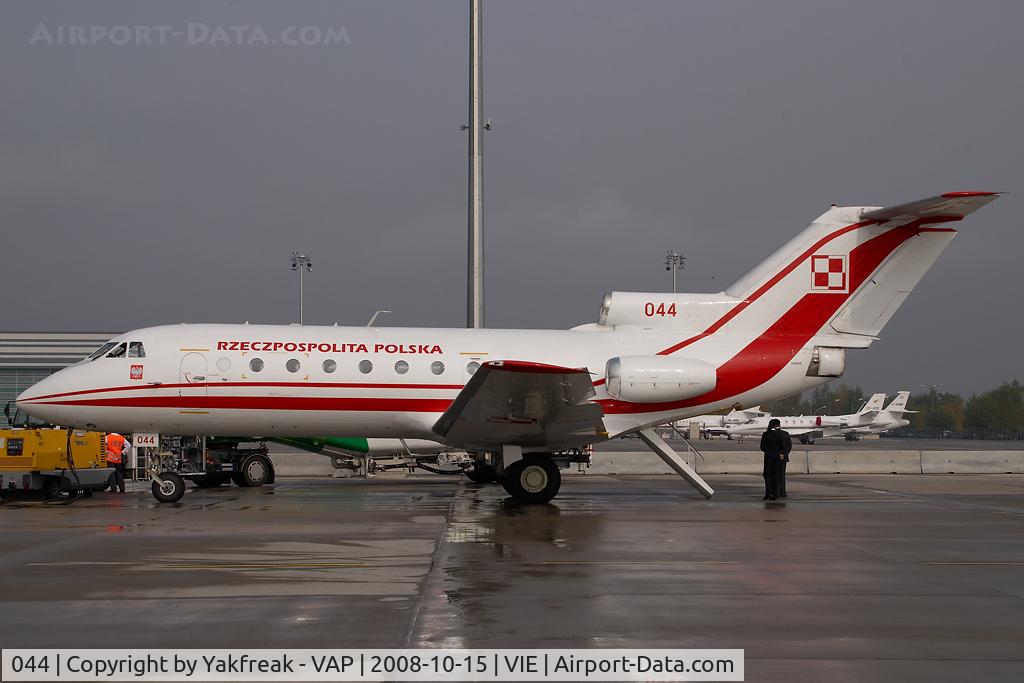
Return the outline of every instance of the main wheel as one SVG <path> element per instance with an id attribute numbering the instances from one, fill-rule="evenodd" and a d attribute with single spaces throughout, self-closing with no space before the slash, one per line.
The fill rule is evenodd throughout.
<path id="1" fill-rule="evenodd" d="M 185 491 L 185 485 L 184 481 L 178 474 L 164 471 L 160 475 L 162 482 L 153 481 L 152 486 L 152 492 L 154 496 L 159 502 L 168 503 L 174 503 L 181 499 Z"/>
<path id="2" fill-rule="evenodd" d="M 547 503 L 556 496 L 560 488 L 561 478 L 559 469 L 553 460 L 546 456 L 527 456 L 522 459 L 513 463 L 506 468 L 501 481 L 503 486 L 510 496 L 522 502 L 529 503 Z"/>
<path id="3" fill-rule="evenodd" d="M 256 454 L 249 456 L 243 460 L 240 471 L 236 473 L 238 477 L 232 476 L 233 481 L 240 486 L 255 487 L 263 486 L 271 481 L 272 466 L 270 460 L 265 456 Z"/>

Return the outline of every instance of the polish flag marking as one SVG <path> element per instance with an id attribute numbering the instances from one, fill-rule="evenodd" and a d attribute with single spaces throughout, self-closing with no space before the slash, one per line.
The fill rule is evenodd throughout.
<path id="1" fill-rule="evenodd" d="M 812 255 L 811 260 L 811 290 L 818 292 L 847 293 L 849 289 L 848 264 L 847 255 Z"/>

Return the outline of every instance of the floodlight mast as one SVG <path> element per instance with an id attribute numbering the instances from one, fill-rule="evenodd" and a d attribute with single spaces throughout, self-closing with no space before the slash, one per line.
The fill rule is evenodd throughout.
<path id="1" fill-rule="evenodd" d="M 293 251 L 291 257 L 291 269 L 298 272 L 299 276 L 299 325 L 304 324 L 304 291 L 303 272 L 312 272 L 312 263 L 308 256 L 297 251 Z"/>
<path id="2" fill-rule="evenodd" d="M 670 270 L 672 274 L 672 292 L 677 293 L 677 272 L 683 270 L 685 266 L 686 257 L 678 252 L 667 250 L 665 260 L 666 270 Z"/>
<path id="3" fill-rule="evenodd" d="M 482 35 L 481 0 L 470 0 L 469 108 L 468 133 L 469 194 L 468 205 L 469 222 L 468 229 L 468 305 L 467 328 L 484 328 L 483 302 L 484 298 L 483 267 L 483 217 L 482 138 L 484 128 L 490 125 L 483 122 L 482 83 Z"/>

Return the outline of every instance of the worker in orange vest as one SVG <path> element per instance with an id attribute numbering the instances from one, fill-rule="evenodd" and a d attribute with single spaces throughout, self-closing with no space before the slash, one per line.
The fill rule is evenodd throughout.
<path id="1" fill-rule="evenodd" d="M 109 482 L 109 487 L 112 492 L 118 490 L 122 493 L 126 493 L 126 487 L 123 473 L 124 469 L 124 460 L 131 446 L 125 437 L 115 432 L 107 434 L 106 438 L 107 464 L 113 468 Z"/>

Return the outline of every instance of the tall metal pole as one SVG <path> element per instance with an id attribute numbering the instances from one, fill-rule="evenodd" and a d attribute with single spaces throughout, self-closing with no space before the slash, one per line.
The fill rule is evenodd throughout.
<path id="1" fill-rule="evenodd" d="M 299 325 L 304 324 L 304 288 L 303 271 L 311 272 L 312 268 L 312 264 L 310 259 L 307 255 L 293 250 L 291 258 L 291 267 L 293 271 L 298 271 L 299 275 L 300 292 L 299 311 Z"/>
<path id="2" fill-rule="evenodd" d="M 469 115 L 468 130 L 469 184 L 468 265 L 468 309 L 467 328 L 480 328 L 484 327 L 483 304 L 484 296 L 483 273 L 483 178 L 482 137 L 484 128 L 482 94 L 482 37 L 481 0 L 470 0 L 470 22 Z"/>
<path id="3" fill-rule="evenodd" d="M 671 250 L 667 250 L 665 260 L 666 270 L 671 270 L 672 274 L 672 292 L 677 293 L 677 271 L 681 270 L 685 267 L 686 257 L 678 252 Z"/>

